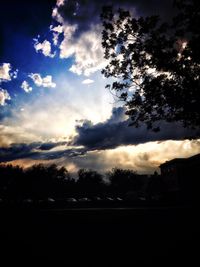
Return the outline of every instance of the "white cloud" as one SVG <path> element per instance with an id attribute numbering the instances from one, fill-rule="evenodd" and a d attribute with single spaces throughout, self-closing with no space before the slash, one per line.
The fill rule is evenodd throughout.
<path id="1" fill-rule="evenodd" d="M 47 76 L 43 78 L 43 85 L 41 86 L 45 87 L 49 87 L 54 88 L 56 87 L 56 82 L 55 84 L 52 80 L 52 76 L 51 75 L 47 75 Z"/>
<path id="2" fill-rule="evenodd" d="M 55 53 L 51 53 L 51 43 L 49 41 L 45 40 L 43 41 L 45 42 L 39 43 L 37 38 L 36 41 L 34 45 L 34 47 L 36 51 L 36 52 L 41 51 L 43 55 L 44 54 L 46 56 L 53 58 L 55 55 Z"/>
<path id="3" fill-rule="evenodd" d="M 45 77 L 43 79 L 39 73 L 31 73 L 29 76 L 34 82 L 38 87 L 42 87 L 55 88 L 56 86 L 56 82 L 55 84 L 52 80 L 52 76 L 50 75 L 48 75 Z"/>
<path id="4" fill-rule="evenodd" d="M 62 17 L 59 13 L 58 10 L 58 6 L 54 8 L 52 12 L 52 17 L 57 21 L 60 23 L 64 23 L 64 21 Z"/>
<path id="5" fill-rule="evenodd" d="M 63 32 L 63 26 L 61 25 L 57 25 L 59 26 L 53 27 L 51 24 L 50 29 L 50 30 L 54 32 L 61 33 Z"/>
<path id="6" fill-rule="evenodd" d="M 15 72 L 14 70 L 12 74 L 11 72 L 11 76 L 15 79 L 17 78 L 18 72 L 20 70 L 16 69 Z"/>
<path id="7" fill-rule="evenodd" d="M 54 45 L 58 45 L 58 38 L 59 34 L 63 33 L 64 37 L 59 47 L 60 51 L 60 58 L 65 58 L 74 57 L 74 64 L 70 67 L 70 71 L 79 75 L 84 74 L 82 75 L 88 76 L 93 73 L 103 68 L 107 64 L 104 58 L 104 54 L 103 49 L 101 43 L 101 30 L 102 30 L 100 25 L 92 26 L 89 30 L 82 33 L 78 38 L 74 36 L 78 28 L 77 24 L 70 24 L 65 22 L 59 11 L 57 7 L 55 7 L 52 14 L 53 18 L 61 24 L 56 27 L 49 28 L 54 31 L 53 36 L 53 41 Z"/>
<path id="8" fill-rule="evenodd" d="M 75 52 L 75 46 L 73 46 L 73 36 L 75 32 L 77 29 L 77 25 L 71 25 L 67 24 L 69 25 L 63 25 L 63 28 L 64 38 L 61 44 L 60 45 L 60 58 L 67 58 L 73 56 Z"/>
<path id="9" fill-rule="evenodd" d="M 59 6 L 60 6 L 64 5 L 65 1 L 66 0 L 57 0 L 57 1 L 56 5 Z"/>
<path id="10" fill-rule="evenodd" d="M 36 74 L 32 73 L 28 76 L 34 81 L 34 82 L 38 87 L 42 86 L 43 80 L 41 76 L 39 75 L 41 74 L 35 73 Z"/>
<path id="11" fill-rule="evenodd" d="M 17 123 L 12 123 L 9 125 L 0 124 L 0 147 L 6 147 L 12 144 L 13 143 L 29 143 L 33 141 L 33 140 L 37 141 L 41 141 L 41 139 L 37 138 L 39 137 L 34 135 L 33 131 L 28 131 L 30 130 L 21 127 L 21 125 L 17 125 Z M 29 116 L 31 116 L 30 113 Z M 25 113 L 24 111 L 23 113 Z"/>
<path id="12" fill-rule="evenodd" d="M 27 93 L 31 92 L 32 91 L 32 87 L 29 85 L 27 81 L 23 81 L 22 85 L 21 83 L 21 88 Z"/>
<path id="13" fill-rule="evenodd" d="M 5 81 L 10 81 L 11 79 L 10 70 L 11 72 L 11 64 L 9 63 L 2 63 L 4 64 L 0 66 L 0 82 Z"/>
<path id="14" fill-rule="evenodd" d="M 79 75 L 84 74 L 82 75 L 88 76 L 93 73 L 97 71 L 102 69 L 106 64 L 106 60 L 104 58 L 104 53 L 101 42 L 101 34 L 102 28 L 100 24 L 92 25 L 89 29 L 84 31 L 80 34 L 78 23 L 71 24 L 66 21 L 61 12 L 62 8 L 59 7 L 66 2 L 61 0 L 62 1 L 57 1 L 57 4 L 52 13 L 52 18 L 61 24 L 58 26 L 53 28 L 52 25 L 50 29 L 55 32 L 53 32 L 53 41 L 54 45 L 58 46 L 60 50 L 60 58 L 65 58 L 74 57 L 74 62 L 69 69 L 70 71 Z M 64 35 L 63 41 L 58 45 L 58 37 L 62 32 Z M 72 15 L 76 15 L 75 13 Z"/>
<path id="15" fill-rule="evenodd" d="M 82 84 L 90 84 L 94 82 L 95 81 L 90 79 L 86 79 L 82 81 Z"/>
<path id="16" fill-rule="evenodd" d="M 59 33 L 53 33 L 53 37 L 52 41 L 53 39 L 53 43 L 56 47 L 58 45 Z"/>
<path id="17" fill-rule="evenodd" d="M 75 30 L 76 32 L 77 27 L 76 25 L 72 26 L 67 25 L 63 25 L 64 29 L 64 38 L 60 46 L 60 58 L 68 58 L 74 55 L 74 63 L 69 70 L 79 75 L 83 74 L 87 76 L 101 69 L 105 66 L 106 62 L 104 58 L 104 54 L 103 49 L 101 43 L 101 28 L 99 25 L 92 27 L 89 31 L 83 32 L 79 38 L 75 38 L 73 37 Z"/>
<path id="18" fill-rule="evenodd" d="M 6 100 L 10 100 L 11 98 L 7 90 L 0 88 L 0 105 L 3 106 L 6 104 Z"/>
<path id="19" fill-rule="evenodd" d="M 58 42 L 59 36 L 62 32 L 63 33 L 64 30 L 62 25 L 57 25 L 59 26 L 53 27 L 51 24 L 50 29 L 53 33 L 53 43 L 56 47 L 58 44 Z"/>
<path id="20" fill-rule="evenodd" d="M 60 23 L 64 23 L 64 21 L 61 15 L 60 15 L 58 10 L 60 6 L 61 7 L 63 4 L 64 6 L 65 0 L 57 0 L 55 8 L 53 8 L 52 13 L 52 17 L 57 21 Z"/>
<path id="21" fill-rule="evenodd" d="M 7 82 L 17 78 L 18 72 L 20 70 L 16 69 L 17 70 L 12 70 L 11 64 L 9 63 L 3 63 L 0 67 L 0 85 L 3 82 Z"/>

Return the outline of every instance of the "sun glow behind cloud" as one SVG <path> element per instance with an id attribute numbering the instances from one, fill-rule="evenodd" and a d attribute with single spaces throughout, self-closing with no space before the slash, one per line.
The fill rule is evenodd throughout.
<path id="1" fill-rule="evenodd" d="M 159 143 L 160 142 L 150 142 L 143 144 L 138 145 L 122 146 L 118 147 L 114 149 L 110 149 L 99 151 L 91 151 L 83 155 L 78 156 L 74 157 L 67 156 L 56 159 L 42 160 L 35 160 L 28 158 L 21 160 L 14 160 L 10 162 L 15 165 L 19 164 L 28 167 L 32 165 L 37 163 L 50 164 L 55 163 L 59 166 L 64 166 L 70 171 L 74 173 L 78 171 L 78 169 L 83 168 L 92 168 L 102 173 L 104 173 L 116 167 L 119 168 L 123 168 L 132 169 L 137 172 L 143 174 L 148 174 L 153 173 L 156 169 L 159 173 L 159 165 L 163 163 L 176 157 L 180 157 L 184 158 L 192 156 L 194 154 L 200 153 L 200 146 L 199 141 L 189 141 L 191 140 L 177 141 L 170 140 Z M 56 148 L 55 151 L 58 149 L 60 148 Z"/>
<path id="2" fill-rule="evenodd" d="M 18 112 L 18 106 L 12 109 L 12 117 L 6 118 L 4 119 L 3 124 L 10 128 L 19 127 L 24 134 L 20 138 L 16 131 L 16 140 L 19 142 L 23 142 L 25 136 L 30 136 L 29 142 L 44 140 L 54 139 L 58 140 L 63 139 L 70 139 L 76 134 L 75 127 L 78 121 L 88 119 L 95 123 L 105 121 L 111 114 L 112 106 L 111 104 L 112 98 L 109 93 L 104 91 L 105 81 L 98 78 L 98 74 L 95 78 L 96 82 L 92 84 L 88 88 L 82 84 L 82 78 L 75 80 L 72 78 L 66 77 L 65 73 L 61 73 L 56 77 L 55 81 L 57 85 L 56 89 L 52 90 L 44 91 L 42 93 L 34 94 L 27 102 L 27 99 L 21 99 L 20 106 L 23 110 L 23 112 Z M 13 132 L 12 142 L 15 142 L 14 131 Z M 5 136 L 4 140 L 6 140 L 6 131 Z"/>

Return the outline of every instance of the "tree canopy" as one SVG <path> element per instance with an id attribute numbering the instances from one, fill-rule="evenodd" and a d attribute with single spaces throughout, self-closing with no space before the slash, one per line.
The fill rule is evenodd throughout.
<path id="1" fill-rule="evenodd" d="M 199 79 L 200 63 L 200 52 L 199 48 L 200 38 L 199 30 L 200 20 L 200 5 L 198 0 L 175 0 L 174 7 L 178 10 L 174 18 L 169 22 L 164 22 L 157 16 L 135 18 L 127 11 L 120 9 L 115 13 L 110 5 L 103 8 L 101 16 L 103 26 L 102 37 L 102 43 L 108 64 L 102 71 L 105 77 L 110 77 L 116 79 L 113 83 L 106 86 L 115 92 L 118 98 L 125 103 L 127 115 L 131 118 L 131 125 L 140 126 L 141 123 L 145 123 L 148 129 L 159 130 L 159 124 L 161 121 L 174 122 L 178 121 L 182 123 L 184 127 L 200 129 L 200 83 Z"/>

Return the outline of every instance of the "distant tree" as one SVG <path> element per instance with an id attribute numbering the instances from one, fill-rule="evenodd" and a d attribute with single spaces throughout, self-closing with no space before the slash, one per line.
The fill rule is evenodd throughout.
<path id="1" fill-rule="evenodd" d="M 110 185 L 112 189 L 115 193 L 126 193 L 129 191 L 137 191 L 141 189 L 142 185 L 142 180 L 138 174 L 132 170 L 122 169 L 117 168 L 113 168 L 110 172 L 107 173 L 108 178 L 110 181 Z"/>
<path id="2" fill-rule="evenodd" d="M 2 164 L 0 167 L 0 198 L 2 197 L 10 199 L 38 198 L 43 199 L 49 197 L 57 197 L 61 198 L 67 195 L 72 195 L 75 191 L 75 180 L 71 178 L 70 174 L 67 169 L 63 167 L 59 168 L 54 164 L 47 166 L 40 164 L 36 164 L 25 170 L 21 167 L 8 164 Z"/>
<path id="3" fill-rule="evenodd" d="M 10 164 L 4 164 L 0 165 L 0 197 L 10 198 L 14 198 L 18 197 L 19 193 L 19 185 L 24 176 L 24 172 L 22 168 L 19 166 L 14 166 Z"/>
<path id="4" fill-rule="evenodd" d="M 145 123 L 150 130 L 159 131 L 159 121 L 164 120 L 169 122 L 180 121 L 184 127 L 200 128 L 200 82 L 199 78 L 200 68 L 200 48 L 199 50 L 200 36 L 199 26 L 200 24 L 200 0 L 177 0 L 173 2 L 178 11 L 172 22 L 162 23 L 158 16 L 153 16 L 145 18 L 141 17 L 137 19 L 131 16 L 129 11 L 119 9 L 117 13 L 113 12 L 112 7 L 104 7 L 101 16 L 103 25 L 102 42 L 108 64 L 102 71 L 106 78 L 111 77 L 116 78 L 116 81 L 106 87 L 116 92 L 117 97 L 124 102 L 127 109 L 127 115 L 129 115 L 132 121 L 131 125 L 138 127 L 141 123 Z"/>
<path id="5" fill-rule="evenodd" d="M 83 194 L 90 195 L 94 195 L 101 194 L 104 187 L 103 178 L 103 176 L 99 173 L 93 170 L 84 169 L 80 169 L 78 172 L 78 179 L 77 183 L 78 189 L 80 194 L 85 195 Z"/>
<path id="6" fill-rule="evenodd" d="M 26 176 L 23 182 L 22 186 L 24 189 L 27 195 L 38 198 L 42 198 L 52 196 L 58 196 L 64 194 L 64 188 L 66 191 L 66 181 L 71 178 L 68 172 L 64 167 L 60 168 L 59 168 L 54 164 L 47 166 L 46 166 L 42 164 L 36 164 L 38 165 L 33 165 L 33 166 L 26 170 L 25 175 Z"/>
<path id="7" fill-rule="evenodd" d="M 68 171 L 65 167 L 60 167 L 62 168 L 57 169 L 57 177 L 58 179 L 63 181 L 67 181 L 71 180 L 71 177 Z"/>

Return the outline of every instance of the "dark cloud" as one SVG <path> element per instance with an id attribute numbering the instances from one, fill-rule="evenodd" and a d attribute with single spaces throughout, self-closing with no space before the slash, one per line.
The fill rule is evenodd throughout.
<path id="1" fill-rule="evenodd" d="M 20 159 L 18 158 L 22 159 L 28 157 L 32 157 L 35 155 L 37 155 L 37 152 L 33 152 L 34 148 L 36 148 L 41 144 L 39 143 L 34 143 L 36 142 L 29 144 L 22 143 L 16 144 L 12 144 L 8 147 L 6 147 L 0 148 L 0 162 L 13 161 L 11 160 Z"/>
<path id="2" fill-rule="evenodd" d="M 105 122 L 93 125 L 90 121 L 86 121 L 80 126 L 75 127 L 78 134 L 74 140 L 72 144 L 79 146 L 84 146 L 88 150 L 101 150 L 106 149 L 115 148 L 121 145 L 135 145 L 152 141 L 176 140 L 180 140 L 185 138 L 188 136 L 194 136 L 195 132 L 182 127 L 179 123 L 172 123 L 160 122 L 161 131 L 156 133 L 152 131 L 146 129 L 146 125 L 142 125 L 138 128 L 128 126 L 130 122 L 129 119 L 123 120 L 123 108 L 114 108 L 111 118 Z"/>
<path id="3" fill-rule="evenodd" d="M 66 145 L 66 142 L 61 142 L 53 143 L 55 142 L 50 142 L 48 143 L 42 143 L 39 147 L 40 150 L 50 150 L 58 146 Z"/>
<path id="4" fill-rule="evenodd" d="M 29 144 L 22 143 L 16 144 L 12 144 L 8 147 L 1 147 L 0 150 L 0 162 L 6 162 L 18 159 L 30 158 L 31 159 L 44 159 L 44 160 L 60 158 L 66 154 L 70 156 L 73 156 L 71 150 L 51 151 L 51 149 L 62 145 L 66 145 L 66 142 L 54 142 L 56 143 L 51 142 L 47 143 L 38 142 L 34 142 Z"/>
<path id="5" fill-rule="evenodd" d="M 114 108 L 111 117 L 106 122 L 93 125 L 90 121 L 83 121 L 82 124 L 76 127 L 77 135 L 72 141 L 70 145 L 75 147 L 69 148 L 67 142 L 35 142 L 28 144 L 24 143 L 12 144 L 8 147 L 0 147 L 0 162 L 7 162 L 19 159 L 46 160 L 52 160 L 64 158 L 73 161 L 83 162 L 84 160 L 83 155 L 87 154 L 87 152 L 97 150 L 101 151 L 103 150 L 116 148 L 122 145 L 135 145 L 153 141 L 178 140 L 184 139 L 188 136 L 194 136 L 196 132 L 183 128 L 180 124 L 176 123 L 171 124 L 164 122 L 160 122 L 161 131 L 157 133 L 147 130 L 145 124 L 138 128 L 128 126 L 130 122 L 125 116 L 123 107 Z M 52 149 L 58 147 L 55 151 Z M 58 148 L 63 145 L 62 149 Z M 81 148 L 77 148 L 77 146 L 81 146 Z"/>
<path id="6" fill-rule="evenodd" d="M 99 1 L 87 0 L 76 0 L 78 1 L 71 0 L 67 0 L 64 5 L 58 8 L 59 14 L 63 17 L 65 21 L 71 24 L 77 24 L 79 28 L 78 33 L 82 32 L 89 29 L 92 24 L 96 24 L 100 22 L 100 14 L 103 6 L 107 5 L 111 5 L 117 9 L 120 7 L 130 10 L 135 10 L 138 16 L 160 15 L 163 18 L 168 18 L 172 13 L 173 0 L 165 0 L 161 1 L 157 0 L 126 0 L 122 1 L 118 0 L 103 0 Z"/>

